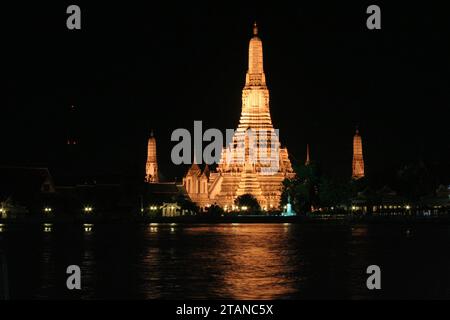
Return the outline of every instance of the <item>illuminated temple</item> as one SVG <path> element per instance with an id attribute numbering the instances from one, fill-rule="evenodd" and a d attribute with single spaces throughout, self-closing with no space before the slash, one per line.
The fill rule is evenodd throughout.
<path id="1" fill-rule="evenodd" d="M 258 30 L 255 22 L 252 37 L 249 44 L 248 70 L 246 76 L 245 85 L 242 92 L 242 109 L 238 127 L 235 131 L 231 141 L 222 151 L 220 161 L 214 171 L 207 166 L 202 170 L 195 160 L 183 180 L 183 184 L 190 198 L 201 208 L 214 204 L 221 206 L 226 210 L 232 210 L 236 197 L 245 194 L 251 194 L 257 199 L 263 210 L 279 209 L 282 189 L 282 181 L 286 178 L 292 178 L 294 174 L 286 148 L 281 148 L 278 135 L 272 124 L 269 106 L 269 93 L 266 83 L 266 79 L 263 67 L 263 53 L 262 42 L 258 35 Z"/>
<path id="2" fill-rule="evenodd" d="M 358 130 L 357 129 L 354 137 L 353 140 L 353 152 L 352 173 L 352 178 L 356 180 L 364 177 L 364 162 L 363 158 L 362 141 L 361 137 Z"/>
<path id="3" fill-rule="evenodd" d="M 146 172 L 145 181 L 149 183 L 157 183 L 159 182 L 158 171 L 157 161 L 156 144 L 156 140 L 152 132 L 150 137 L 148 141 L 147 153 Z"/>

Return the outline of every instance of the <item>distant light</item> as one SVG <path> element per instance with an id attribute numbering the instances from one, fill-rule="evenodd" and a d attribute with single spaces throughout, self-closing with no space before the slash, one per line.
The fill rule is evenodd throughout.
<path id="1" fill-rule="evenodd" d="M 0 213 L 6 213 L 6 209 L 2 208 L 0 208 Z"/>
<path id="2" fill-rule="evenodd" d="M 52 208 L 50 207 L 45 207 L 44 210 L 44 212 L 48 213 L 52 212 Z"/>
<path id="3" fill-rule="evenodd" d="M 411 207 L 409 205 L 406 205 L 405 207 L 408 211 Z"/>
<path id="4" fill-rule="evenodd" d="M 52 230 L 52 224 L 50 224 L 46 223 L 45 225 L 44 223 L 44 232 L 51 232 Z"/>
<path id="5" fill-rule="evenodd" d="M 352 210 L 356 210 L 356 207 L 354 206 L 351 207 Z"/>
<path id="6" fill-rule="evenodd" d="M 244 211 L 246 211 L 248 209 L 247 206 L 242 206 L 241 210 L 242 209 Z"/>
<path id="7" fill-rule="evenodd" d="M 89 206 L 85 206 L 84 208 L 84 212 L 89 213 L 93 211 L 93 208 Z"/>
<path id="8" fill-rule="evenodd" d="M 84 231 L 87 232 L 91 232 L 92 230 L 93 224 L 83 224 L 84 228 Z"/>

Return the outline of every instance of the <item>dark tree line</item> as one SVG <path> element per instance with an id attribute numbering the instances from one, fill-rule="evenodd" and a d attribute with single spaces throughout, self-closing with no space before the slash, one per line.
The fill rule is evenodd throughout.
<path id="1" fill-rule="evenodd" d="M 323 173 L 315 163 L 294 167 L 297 176 L 292 179 L 286 179 L 283 183 L 283 189 L 281 201 L 282 207 L 287 203 L 288 193 L 290 197 L 292 206 L 296 212 L 305 213 L 318 208 L 329 208 L 341 205 L 349 205 L 352 198 L 363 197 L 369 203 L 375 203 L 389 193 L 393 193 L 411 203 L 418 203 L 425 197 L 434 196 L 440 185 L 448 186 L 450 182 L 448 177 L 432 165 L 419 161 L 407 164 L 394 169 L 368 176 L 358 180 L 349 179 L 345 180 L 333 178 Z"/>

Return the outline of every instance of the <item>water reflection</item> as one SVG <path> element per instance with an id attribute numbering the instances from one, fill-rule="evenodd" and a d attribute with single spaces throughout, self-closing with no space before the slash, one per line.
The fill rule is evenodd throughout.
<path id="1" fill-rule="evenodd" d="M 52 224 L 50 223 L 44 223 L 43 228 L 44 232 L 48 233 L 52 232 Z"/>
<path id="2" fill-rule="evenodd" d="M 351 232 L 353 237 L 366 237 L 368 234 L 368 227 L 365 225 L 360 225 L 352 227 L 351 228 Z"/>
<path id="3" fill-rule="evenodd" d="M 216 258 L 222 261 L 221 266 L 221 277 L 223 296 L 232 299 L 275 299 L 285 297 L 294 293 L 297 289 L 296 279 L 291 277 L 299 266 L 291 264 L 289 255 L 292 253 L 289 249 L 290 236 L 289 231 L 290 226 L 284 225 L 241 225 L 237 232 L 230 235 L 227 229 L 221 229 L 223 240 L 222 256 Z"/>
<path id="4" fill-rule="evenodd" d="M 150 243 L 142 261 L 148 266 L 143 270 L 144 276 L 143 281 L 146 298 L 156 298 L 165 297 L 169 292 L 171 297 L 247 299 L 272 299 L 288 296 L 297 290 L 298 278 L 292 275 L 299 266 L 292 261 L 290 246 L 290 236 L 289 229 L 292 225 L 245 225 L 226 224 L 222 225 L 212 225 L 183 226 L 176 234 L 172 225 L 161 225 L 156 239 L 151 227 L 148 236 Z M 169 230 L 170 241 L 158 242 L 158 250 L 154 241 L 160 240 Z"/>
<path id="5" fill-rule="evenodd" d="M 3 231 L 0 237 L 0 249 L 7 254 L 11 272 L 12 298 L 25 299 L 43 298 L 148 299 L 162 298 L 171 299 L 286 299 L 307 298 L 348 299 L 373 298 L 374 294 L 365 287 L 367 277 L 366 270 L 369 265 L 379 265 L 384 271 L 382 297 L 393 298 L 450 298 L 450 278 L 444 276 L 450 268 L 450 255 L 444 254 L 450 250 L 450 227 L 437 225 L 361 224 L 356 225 L 320 223 L 314 224 L 194 224 L 138 224 L 114 225 L 97 223 L 72 226 L 60 224 L 43 224 L 22 226 L 15 224 L 0 225 Z M 78 264 L 82 270 L 82 293 L 69 292 L 65 286 L 67 265 Z"/>

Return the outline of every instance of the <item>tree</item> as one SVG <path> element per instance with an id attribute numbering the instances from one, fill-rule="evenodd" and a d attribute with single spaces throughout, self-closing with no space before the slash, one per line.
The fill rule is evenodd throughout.
<path id="1" fill-rule="evenodd" d="M 245 195 L 238 196 L 235 200 L 235 205 L 236 205 L 241 208 L 243 207 L 247 209 L 244 211 L 248 211 L 252 213 L 255 213 L 260 211 L 260 206 L 257 200 L 253 195 L 249 194 L 243 194 Z"/>
<path id="2" fill-rule="evenodd" d="M 304 165 L 306 166 L 294 167 L 297 176 L 292 179 L 284 179 L 281 200 L 281 205 L 284 206 L 287 202 L 288 193 L 291 197 L 291 204 L 295 212 L 309 212 L 312 206 L 317 207 L 319 204 L 318 189 L 320 178 L 317 168 L 314 164 Z"/>
<path id="3" fill-rule="evenodd" d="M 397 184 L 396 188 L 400 195 L 404 196 L 411 201 L 416 201 L 424 196 L 433 194 L 437 187 L 436 180 L 432 176 L 428 167 L 422 162 L 413 163 L 403 166 L 397 173 Z"/>
<path id="4" fill-rule="evenodd" d="M 341 204 L 346 204 L 348 203 L 352 193 L 352 187 L 350 183 L 346 182 L 342 182 L 333 180 L 327 177 L 321 177 L 318 190 L 319 202 L 321 207 L 329 208 Z"/>
<path id="5" fill-rule="evenodd" d="M 176 197 L 176 201 L 180 206 L 182 210 L 184 210 L 188 211 L 190 215 L 194 214 L 194 215 L 198 214 L 199 210 L 199 207 L 192 201 L 188 198 L 183 195 L 179 195 Z"/>
<path id="6" fill-rule="evenodd" d="M 210 206 L 209 206 L 207 210 L 207 214 L 211 216 L 220 216 L 224 214 L 224 210 L 219 206 L 214 204 Z"/>

